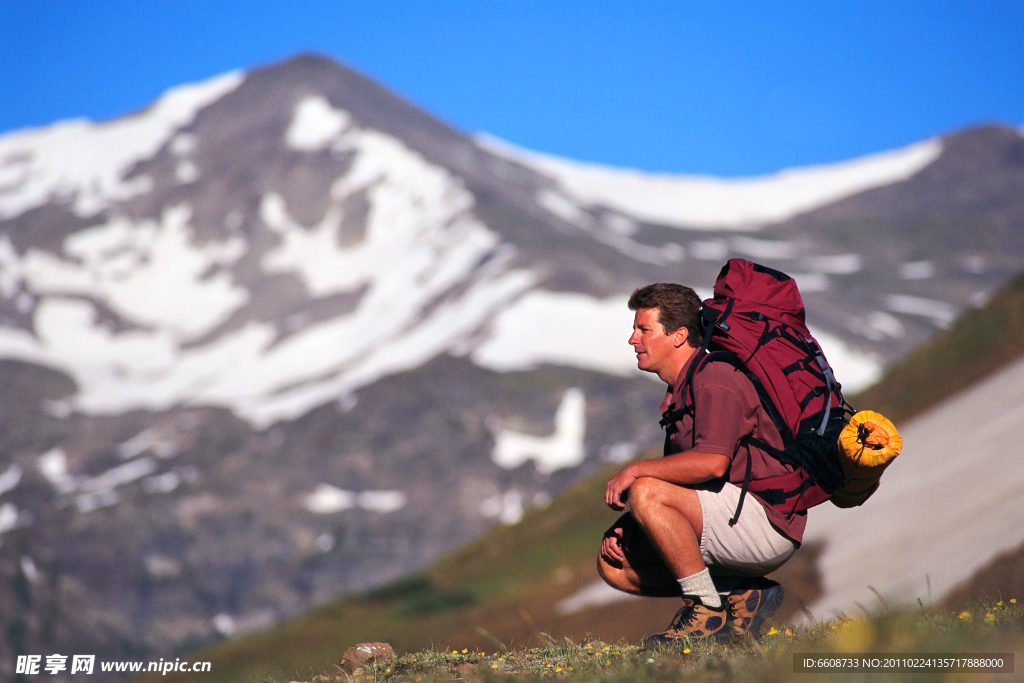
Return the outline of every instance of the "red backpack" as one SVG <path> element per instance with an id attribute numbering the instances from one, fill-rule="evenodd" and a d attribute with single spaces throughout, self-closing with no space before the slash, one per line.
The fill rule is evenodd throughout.
<path id="1" fill-rule="evenodd" d="M 684 407 L 664 413 L 661 423 L 663 427 L 694 411 L 692 379 L 708 362 L 730 362 L 749 378 L 784 444 L 782 451 L 749 436 L 740 443 L 753 445 L 795 468 L 791 474 L 751 481 L 751 458 L 747 460 L 746 472 L 737 509 L 730 526 L 738 519 L 747 490 L 787 515 L 804 511 L 829 499 L 834 490 L 842 485 L 846 479 L 837 458 L 837 441 L 852 411 L 844 401 L 840 386 L 819 346 L 806 327 L 804 307 L 794 279 L 780 272 L 742 259 L 731 259 L 717 276 L 713 298 L 704 300 L 701 313 L 704 336 L 703 348 L 691 364 L 683 385 Z"/>

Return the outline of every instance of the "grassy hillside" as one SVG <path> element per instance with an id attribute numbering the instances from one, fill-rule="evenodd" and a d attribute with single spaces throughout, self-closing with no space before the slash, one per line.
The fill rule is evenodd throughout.
<path id="1" fill-rule="evenodd" d="M 608 643 L 590 638 L 581 642 L 550 640 L 545 646 L 515 650 L 427 650 L 387 658 L 349 672 L 332 669 L 305 679 L 313 683 L 333 683 L 352 680 L 391 683 L 431 681 L 539 681 L 674 682 L 733 681 L 737 682 L 851 680 L 892 681 L 947 681 L 976 679 L 975 673 L 984 673 L 980 680 L 1013 680 L 1024 641 L 1024 609 L 1018 600 L 978 605 L 954 614 L 937 614 L 927 611 L 890 612 L 867 617 L 836 619 L 806 627 L 773 628 L 758 642 L 749 639 L 722 643 L 698 640 L 655 651 L 627 643 Z"/>
<path id="2" fill-rule="evenodd" d="M 360 642 L 386 641 L 400 656 L 370 670 L 373 680 L 419 680 L 414 676 L 473 677 L 507 674 L 512 679 L 549 673 L 581 679 L 606 671 L 601 680 L 697 680 L 709 673 L 708 666 L 731 672 L 721 680 L 750 680 L 785 679 L 792 670 L 792 652 L 843 651 L 843 641 L 833 642 L 826 637 L 833 630 L 861 633 L 857 651 L 943 651 L 951 648 L 1021 652 L 1021 607 L 997 606 L 993 597 L 979 613 L 977 596 L 994 594 L 983 582 L 1002 575 L 998 568 L 962 587 L 944 612 L 881 615 L 865 622 L 834 622 L 805 629 L 786 628 L 787 619 L 817 598 L 821 588 L 815 560 L 821 548 L 805 546 L 775 577 L 787 588 L 787 598 L 774 623 L 782 631 L 767 638 L 764 645 L 698 645 L 691 653 L 654 656 L 635 648 L 643 635 L 664 629 L 678 605 L 678 600 L 629 600 L 572 614 L 559 614 L 558 603 L 597 579 L 594 563 L 601 535 L 617 516 L 602 503 L 607 472 L 559 497 L 547 508 L 531 512 L 516 526 L 500 528 L 421 572 L 361 596 L 340 599 L 275 629 L 222 643 L 190 655 L 193 660 L 212 661 L 212 671 L 192 679 L 171 674 L 159 680 L 244 681 L 310 681 L 325 673 L 332 677 L 344 650 Z M 880 383 L 850 400 L 855 407 L 870 407 L 903 422 L 1024 355 L 1024 274 L 994 295 L 982 310 L 973 311 L 911 357 L 891 368 Z M 999 587 L 999 594 L 1024 599 L 1024 576 Z M 1000 559 L 998 566 L 1024 566 L 1012 557 Z M 597 642 L 619 644 L 614 648 L 592 647 Z M 904 674 L 916 681 L 931 680 L 919 674 Z M 961 618 L 951 608 L 975 615 Z"/>

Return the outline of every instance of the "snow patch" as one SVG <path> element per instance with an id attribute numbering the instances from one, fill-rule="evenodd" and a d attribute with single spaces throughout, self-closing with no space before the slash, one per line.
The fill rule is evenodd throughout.
<path id="1" fill-rule="evenodd" d="M 181 483 L 181 478 L 177 472 L 172 471 L 162 474 L 149 477 L 143 480 L 143 488 L 148 493 L 168 493 L 174 491 Z"/>
<path id="2" fill-rule="evenodd" d="M 37 582 L 41 577 L 41 573 L 30 556 L 24 555 L 20 557 L 20 566 L 23 573 L 30 582 Z"/>
<path id="3" fill-rule="evenodd" d="M 831 281 L 828 276 L 821 273 L 800 273 L 790 272 L 789 274 L 792 279 L 796 281 L 799 291 L 803 293 L 828 291 L 831 287 Z"/>
<path id="4" fill-rule="evenodd" d="M 490 518 L 496 518 L 503 524 L 510 525 L 518 523 L 522 519 L 524 512 L 524 503 L 522 493 L 516 489 L 510 489 L 504 493 L 492 496 L 482 502 L 480 510 L 482 516 Z"/>
<path id="5" fill-rule="evenodd" d="M 799 262 L 801 267 L 811 272 L 832 275 L 845 275 L 857 273 L 863 268 L 863 257 L 858 254 L 833 255 L 801 258 Z"/>
<path id="6" fill-rule="evenodd" d="M 725 261 L 729 253 L 729 245 L 723 240 L 714 239 L 712 240 L 702 240 L 691 243 L 689 247 L 691 255 L 698 260 L 711 261 Z"/>
<path id="7" fill-rule="evenodd" d="M 855 350 L 840 338 L 809 326 L 810 331 L 819 344 L 835 374 L 836 379 L 841 382 L 844 393 L 850 395 L 868 387 L 880 378 L 883 370 L 882 362 L 876 355 Z"/>
<path id="8" fill-rule="evenodd" d="M 576 467 L 585 459 L 584 440 L 586 421 L 586 402 L 584 392 L 574 388 L 565 392 L 554 417 L 555 432 L 548 436 L 539 436 L 501 429 L 495 434 L 495 445 L 491 459 L 502 468 L 515 469 L 529 460 L 534 460 L 538 472 L 544 476 L 558 469 Z"/>
<path id="9" fill-rule="evenodd" d="M 0 495 L 1 495 L 15 488 L 22 476 L 22 470 L 18 464 L 14 463 L 5 471 L 0 476 Z"/>
<path id="10" fill-rule="evenodd" d="M 60 492 L 66 492 L 74 489 L 74 479 L 67 471 L 66 455 L 62 448 L 56 447 L 37 457 L 37 467 L 44 478 Z"/>
<path id="11" fill-rule="evenodd" d="M 733 250 L 747 257 L 760 260 L 790 259 L 796 254 L 797 246 L 793 243 L 781 241 L 754 238 L 743 236 L 735 236 L 728 241 Z"/>
<path id="12" fill-rule="evenodd" d="M 923 261 L 908 262 L 900 264 L 898 271 L 901 278 L 905 280 L 913 280 L 928 279 L 933 277 L 935 273 L 935 267 L 933 263 L 927 260 Z"/>
<path id="13" fill-rule="evenodd" d="M 83 217 L 92 216 L 107 208 L 114 202 L 126 200 L 150 190 L 152 181 L 142 175 L 126 181 L 124 176 L 136 162 L 151 158 L 180 129 L 190 124 L 198 112 L 238 87 L 244 79 L 242 72 L 232 72 L 201 82 L 170 89 L 145 111 L 136 115 L 108 123 L 96 124 L 83 119 L 70 120 L 42 128 L 14 132 L 0 137 L 0 218 L 11 218 L 53 200 L 71 201 L 74 212 Z"/>
<path id="14" fill-rule="evenodd" d="M 162 555 L 150 554 L 145 557 L 144 562 L 147 573 L 152 577 L 158 579 L 169 579 L 178 577 L 181 573 L 181 564 L 176 560 Z"/>
<path id="15" fill-rule="evenodd" d="M 370 511 L 382 514 L 393 512 L 403 508 L 406 503 L 406 495 L 400 491 L 388 490 L 355 492 L 344 490 L 329 484 L 322 483 L 311 493 L 305 497 L 303 504 L 306 509 L 315 514 L 330 514 L 358 507 Z"/>
<path id="16" fill-rule="evenodd" d="M 619 442 L 602 448 L 601 455 L 603 460 L 615 463 L 625 463 L 634 460 L 639 452 L 639 447 L 635 444 L 631 442 Z"/>
<path id="17" fill-rule="evenodd" d="M 956 307 L 946 302 L 919 297 L 904 295 L 892 295 L 885 298 L 885 307 L 892 312 L 929 318 L 937 325 L 942 328 L 948 327 L 956 317 L 957 313 Z"/>
<path id="18" fill-rule="evenodd" d="M 157 468 L 155 461 L 148 457 L 144 457 L 110 469 L 94 477 L 83 479 L 77 483 L 76 489 L 88 493 L 95 493 L 113 489 L 120 486 L 133 482 L 155 472 Z"/>
<path id="19" fill-rule="evenodd" d="M 571 596 L 562 600 L 555 605 L 555 612 L 560 615 L 574 614 L 584 610 L 631 599 L 638 599 L 639 597 L 614 589 L 602 580 L 598 580 L 582 588 Z"/>
<path id="20" fill-rule="evenodd" d="M 944 148 L 941 139 L 931 139 L 893 151 L 870 155 L 842 163 L 785 170 L 773 175 L 749 179 L 718 179 L 705 177 L 646 173 L 572 161 L 519 148 L 491 136 L 481 135 L 476 140 L 483 149 L 529 167 L 556 180 L 565 196 L 580 206 L 605 206 L 640 220 L 683 228 L 750 230 L 764 224 L 776 223 L 863 191 L 908 179 L 938 158 Z"/>
<path id="21" fill-rule="evenodd" d="M 17 509 L 12 503 L 4 503 L 0 508 L 0 534 L 5 533 L 15 528 L 18 524 L 19 514 Z"/>
<path id="22" fill-rule="evenodd" d="M 601 300 L 581 294 L 534 290 L 522 297 L 493 320 L 486 338 L 470 355 L 473 362 L 483 367 L 501 372 L 530 369 L 546 363 L 567 365 L 625 376 L 638 373 L 635 356 L 628 345 L 634 314 L 627 306 L 628 294 Z M 582 331 L 570 344 L 552 343 L 556 332 L 568 328 Z"/>
<path id="23" fill-rule="evenodd" d="M 299 101 L 295 107 L 293 117 L 285 136 L 286 143 L 292 148 L 301 151 L 316 151 L 326 147 L 338 137 L 351 123 L 351 115 L 346 111 L 334 108 L 323 95 L 310 95 Z"/>
<path id="24" fill-rule="evenodd" d="M 237 261 L 247 248 L 241 237 L 197 246 L 193 243 L 190 206 L 180 205 L 166 209 L 159 222 L 146 220 L 137 224 L 124 217 L 116 217 L 105 223 L 79 231 L 65 240 L 64 250 L 70 258 L 65 260 L 45 251 L 30 249 L 22 259 L 6 257 L 8 276 L 44 301 L 36 306 L 37 324 L 46 313 L 46 303 L 70 302 L 60 297 L 85 297 L 102 301 L 124 320 L 144 328 L 155 328 L 172 337 L 184 339 L 207 332 L 248 300 L 248 291 L 234 284 L 230 275 L 222 269 Z M 89 309 L 85 319 L 73 323 L 65 318 L 62 323 L 94 327 L 92 308 L 77 298 L 70 308 L 81 310 Z M 77 340 L 73 336 L 53 340 L 58 347 L 74 346 Z M 53 348 L 48 355 L 73 360 L 77 355 L 71 347 L 67 356 Z M 5 348 L 0 341 L 0 354 Z"/>
<path id="25" fill-rule="evenodd" d="M 158 458 L 165 459 L 173 456 L 177 452 L 174 444 L 163 436 L 159 430 L 151 428 L 145 430 L 128 440 L 118 445 L 117 451 L 120 458 L 126 460 L 133 458 L 149 450 Z"/>
<path id="26" fill-rule="evenodd" d="M 973 274 L 984 274 L 989 266 L 987 260 L 984 256 L 976 255 L 964 257 L 961 263 L 962 268 L 967 272 Z"/>
<path id="27" fill-rule="evenodd" d="M 178 163 L 175 169 L 175 176 L 179 183 L 183 184 L 187 184 L 195 182 L 199 179 L 200 175 L 199 167 L 193 162 L 189 160 L 185 160 Z"/>
<path id="28" fill-rule="evenodd" d="M 539 205 L 564 220 L 582 227 L 591 227 L 594 222 L 592 216 L 581 209 L 578 205 L 563 194 L 547 189 L 541 189 L 536 196 L 536 200 Z"/>
<path id="29" fill-rule="evenodd" d="M 873 341 L 882 341 L 886 339 L 899 339 L 905 335 L 905 327 L 897 317 L 884 311 L 872 311 L 865 320 L 854 320 L 851 330 Z"/>

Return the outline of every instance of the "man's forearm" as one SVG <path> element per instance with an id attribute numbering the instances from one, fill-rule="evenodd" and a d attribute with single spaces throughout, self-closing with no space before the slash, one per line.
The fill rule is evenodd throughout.
<path id="1" fill-rule="evenodd" d="M 638 461 L 630 465 L 634 478 L 649 477 L 680 485 L 697 484 L 723 477 L 728 472 L 731 462 L 727 456 L 720 454 L 706 453 L 698 451 L 689 451 L 654 459 Z"/>
<path id="2" fill-rule="evenodd" d="M 656 459 L 634 462 L 623 469 L 610 480 L 606 488 L 606 502 L 613 510 L 624 510 L 629 489 L 637 478 L 649 477 L 680 485 L 696 484 L 722 477 L 728 471 L 731 461 L 726 455 L 690 451 Z"/>

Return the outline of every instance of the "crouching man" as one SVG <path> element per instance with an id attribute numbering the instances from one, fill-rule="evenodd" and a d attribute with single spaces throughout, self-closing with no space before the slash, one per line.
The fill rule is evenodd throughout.
<path id="1" fill-rule="evenodd" d="M 690 404 L 694 408 L 667 426 L 663 458 L 633 462 L 607 482 L 606 503 L 614 510 L 627 510 L 604 535 L 598 560 L 598 572 L 611 587 L 636 595 L 661 597 L 681 595 L 683 605 L 666 632 L 648 638 L 648 645 L 668 644 L 683 638 L 757 635 L 762 624 L 782 604 L 783 587 L 763 577 L 783 565 L 798 547 L 806 522 L 806 513 L 783 515 L 749 492 L 734 525 L 729 523 L 736 513 L 749 458 L 753 480 L 788 474 L 792 469 L 744 440 L 747 436 L 781 449 L 782 441 L 749 380 L 729 362 L 709 362 L 692 377 L 692 394 L 683 391 L 684 379 L 701 346 L 700 300 L 690 287 L 663 283 L 646 286 L 633 293 L 628 304 L 635 313 L 630 345 L 635 349 L 639 369 L 656 374 L 669 388 L 661 407 L 664 415 Z"/>

